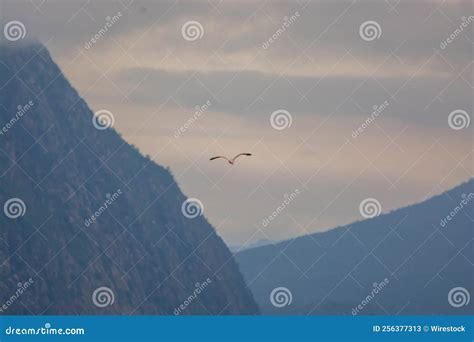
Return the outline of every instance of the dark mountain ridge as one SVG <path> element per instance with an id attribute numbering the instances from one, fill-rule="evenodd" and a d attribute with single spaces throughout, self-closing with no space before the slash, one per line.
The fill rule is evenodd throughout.
<path id="1" fill-rule="evenodd" d="M 24 202 L 23 215 L 13 219 L 4 212 L 0 216 L 0 303 L 9 303 L 0 314 L 172 314 L 187 300 L 187 304 L 180 314 L 257 314 L 258 309 L 229 250 L 204 217 L 188 218 L 183 215 L 181 207 L 186 198 L 179 188 L 169 171 L 143 156 L 112 129 L 98 130 L 92 123 L 93 114 L 85 102 L 71 86 L 51 58 L 45 47 L 39 44 L 23 45 L 3 42 L 0 46 L 0 126 L 0 203 L 2 207 L 10 199 L 20 199 Z M 111 290 L 95 300 L 108 300 L 110 305 L 95 305 L 93 298 L 96 290 L 105 287 Z M 17 289 L 31 278 L 34 282 L 16 298 Z M 199 292 L 192 302 L 187 299 Z"/>
<path id="2" fill-rule="evenodd" d="M 236 254 L 236 258 L 247 282 L 264 313 L 279 314 L 336 314 L 340 315 L 363 314 L 470 314 L 474 312 L 472 303 L 459 307 L 451 306 L 448 300 L 448 292 L 455 287 L 464 287 L 471 295 L 474 290 L 474 268 L 473 229 L 474 207 L 474 180 L 472 179 L 444 193 L 417 204 L 402 208 L 380 216 L 323 232 L 300 237 L 275 244 L 246 250 Z M 277 287 L 286 287 L 292 292 L 292 304 L 279 308 L 270 304 L 270 292 Z M 363 310 L 355 310 L 372 292 L 375 283 L 378 294 L 363 305 Z M 387 284 L 379 291 L 378 286 L 386 280 Z M 447 220 L 450 213 L 454 213 L 453 217 Z M 467 203 L 460 206 L 462 200 Z"/>

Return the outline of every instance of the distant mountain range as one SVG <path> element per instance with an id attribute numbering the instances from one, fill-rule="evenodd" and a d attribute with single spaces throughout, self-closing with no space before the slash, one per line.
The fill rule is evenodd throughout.
<path id="1" fill-rule="evenodd" d="M 275 244 L 275 241 L 267 239 L 260 239 L 256 241 L 247 245 L 243 245 L 239 246 L 238 245 L 230 246 L 229 247 L 230 250 L 235 253 L 238 252 L 248 249 L 259 247 L 272 244 Z"/>
<path id="2" fill-rule="evenodd" d="M 474 314 L 474 305 L 470 297 L 474 292 L 474 250 L 473 241 L 474 197 L 474 181 L 472 179 L 458 187 L 418 204 L 412 205 L 377 217 L 319 233 L 300 237 L 275 244 L 246 250 L 236 254 L 236 258 L 247 282 L 264 314 L 338 315 L 397 314 L 407 315 L 418 314 Z"/>
<path id="3" fill-rule="evenodd" d="M 69 83 L 43 46 L 38 44 L 20 46 L 14 42 L 0 45 L 0 202 L 3 209 L 0 215 L 0 314 L 257 314 L 259 310 L 229 250 L 204 217 L 186 218 L 182 212 L 182 204 L 186 200 L 169 171 L 143 156 L 116 133 L 113 128 L 102 129 L 107 123 L 100 119 L 93 124 L 93 112 Z"/>

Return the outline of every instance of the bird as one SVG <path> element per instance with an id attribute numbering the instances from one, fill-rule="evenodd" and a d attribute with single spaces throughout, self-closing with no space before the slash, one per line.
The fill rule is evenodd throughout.
<path id="1" fill-rule="evenodd" d="M 243 156 L 250 156 L 253 154 L 249 153 L 240 153 L 230 159 L 224 156 L 216 156 L 209 159 L 210 161 L 221 158 L 227 160 L 229 164 L 234 165 L 235 162 L 238 157 Z"/>

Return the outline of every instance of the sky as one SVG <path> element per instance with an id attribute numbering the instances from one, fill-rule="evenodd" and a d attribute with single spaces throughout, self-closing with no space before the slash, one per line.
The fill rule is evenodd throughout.
<path id="1" fill-rule="evenodd" d="M 169 167 L 185 194 L 202 202 L 204 215 L 229 245 L 248 245 L 260 239 L 279 240 L 328 229 L 366 218 L 369 214 L 360 208 L 367 198 L 383 213 L 424 200 L 469 179 L 473 174 L 472 125 L 468 125 L 473 107 L 472 49 L 474 12 L 470 1 L 428 1 L 424 0 L 376 1 L 90 1 L 0 0 L 0 20 L 3 26 L 13 20 L 22 22 L 26 40 L 36 38 L 44 43 L 69 80 L 94 111 L 107 110 L 114 115 L 114 127 L 123 137 L 161 165 Z M 234 167 L 221 160 L 208 161 L 214 154 L 232 156 L 240 152 L 251 152 L 253 156 L 240 158 Z"/>

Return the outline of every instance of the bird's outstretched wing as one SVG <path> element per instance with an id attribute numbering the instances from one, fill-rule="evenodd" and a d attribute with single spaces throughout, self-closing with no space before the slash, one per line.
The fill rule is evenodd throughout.
<path id="1" fill-rule="evenodd" d="M 249 153 L 242 153 L 238 154 L 231 159 L 232 162 L 234 162 L 238 157 L 243 156 L 250 156 L 253 154 Z"/>
<path id="2" fill-rule="evenodd" d="M 214 157 L 213 157 L 209 159 L 210 161 L 221 158 L 227 160 L 228 160 L 228 158 L 224 156 L 216 156 Z"/>

